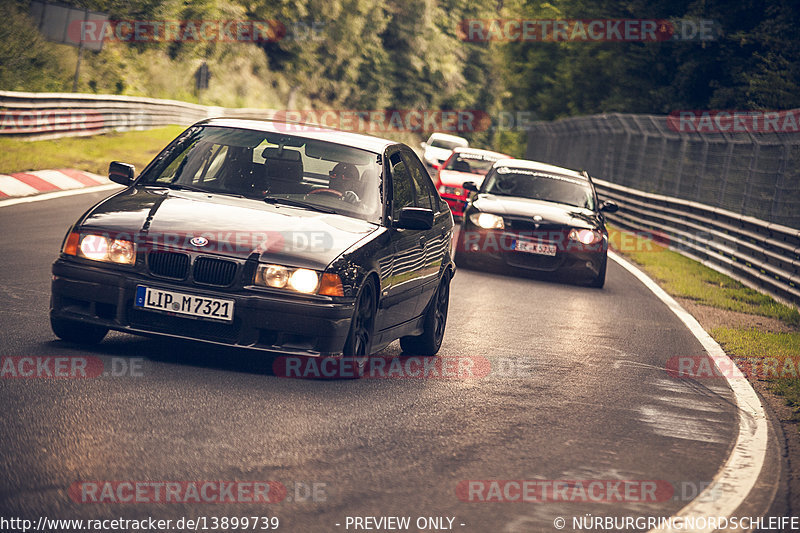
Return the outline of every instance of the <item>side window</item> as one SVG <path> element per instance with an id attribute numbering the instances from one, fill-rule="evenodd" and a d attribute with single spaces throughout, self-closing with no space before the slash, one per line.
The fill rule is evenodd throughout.
<path id="1" fill-rule="evenodd" d="M 424 168 L 419 160 L 411 154 L 404 154 L 404 158 L 407 162 L 411 177 L 415 187 L 417 202 L 416 206 L 431 209 L 436 212 L 440 210 L 438 207 L 438 197 L 435 192 L 433 184 Z"/>
<path id="2" fill-rule="evenodd" d="M 396 152 L 389 159 L 391 171 L 393 194 L 393 204 L 392 206 L 393 218 L 396 218 L 400 210 L 406 207 L 415 205 L 414 185 L 409 174 L 407 166 L 400 153 Z"/>

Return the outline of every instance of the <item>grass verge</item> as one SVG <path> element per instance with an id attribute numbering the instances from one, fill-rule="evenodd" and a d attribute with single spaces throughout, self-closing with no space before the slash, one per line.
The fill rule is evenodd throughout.
<path id="1" fill-rule="evenodd" d="M 107 173 L 109 162 L 116 160 L 134 164 L 139 171 L 170 141 L 186 128 L 182 126 L 169 126 L 143 131 L 115 132 L 87 137 L 72 137 L 49 140 L 29 141 L 16 139 L 0 138 L 0 173 L 5 174 L 35 170 L 63 168 L 73 168 L 102 175 Z"/>
<path id="2" fill-rule="evenodd" d="M 794 420 L 800 420 L 800 323 L 800 314 L 796 308 L 787 306 L 699 263 L 641 236 L 609 226 L 609 238 L 614 250 L 634 262 L 672 296 L 689 299 L 698 304 L 712 308 L 777 319 L 787 327 L 788 331 L 776 332 L 762 326 L 738 327 L 723 326 L 711 328 L 709 332 L 728 354 L 748 363 L 750 367 L 762 370 L 750 375 L 750 379 L 763 379 L 769 382 L 769 389 L 782 397 L 792 409 Z"/>

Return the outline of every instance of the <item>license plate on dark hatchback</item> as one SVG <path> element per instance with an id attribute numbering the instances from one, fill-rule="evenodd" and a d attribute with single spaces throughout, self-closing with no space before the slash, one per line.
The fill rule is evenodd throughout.
<path id="1" fill-rule="evenodd" d="M 556 255 L 557 248 L 555 244 L 524 241 L 516 241 L 514 249 L 518 251 L 523 252 L 541 255 L 554 256 Z"/>

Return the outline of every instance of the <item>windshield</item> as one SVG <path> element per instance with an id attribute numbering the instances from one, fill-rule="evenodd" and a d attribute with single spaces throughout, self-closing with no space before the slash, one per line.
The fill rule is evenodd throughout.
<path id="1" fill-rule="evenodd" d="M 445 168 L 446 170 L 450 170 L 482 175 L 486 175 L 491 168 L 494 162 L 500 158 L 482 154 L 466 153 L 455 153 L 449 160 Z"/>
<path id="2" fill-rule="evenodd" d="M 534 199 L 565 204 L 594 210 L 594 201 L 591 188 L 587 182 L 558 175 L 520 169 L 512 169 L 500 167 L 488 177 L 484 185 L 483 192 L 501 195 Z"/>
<path id="3" fill-rule="evenodd" d="M 431 147 L 440 148 L 451 150 L 457 147 L 465 146 L 468 144 L 464 141 L 458 141 L 439 139 L 435 139 L 429 143 Z"/>
<path id="4" fill-rule="evenodd" d="M 169 147 L 163 159 L 144 176 L 140 184 L 233 195 L 342 214 L 378 223 L 381 215 L 380 185 L 381 181 L 381 167 L 379 154 L 336 144 L 284 134 L 220 127 L 196 127 L 189 130 Z"/>

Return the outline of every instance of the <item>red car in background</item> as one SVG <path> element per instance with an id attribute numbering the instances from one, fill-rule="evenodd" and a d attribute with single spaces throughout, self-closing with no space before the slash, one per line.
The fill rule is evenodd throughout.
<path id="1" fill-rule="evenodd" d="M 467 147 L 456 147 L 440 169 L 434 181 L 441 196 L 448 204 L 454 217 L 462 217 L 469 193 L 462 186 L 464 182 L 473 181 L 479 188 L 485 176 L 491 168 L 494 162 L 503 159 L 511 159 L 508 155 L 496 152 Z"/>

